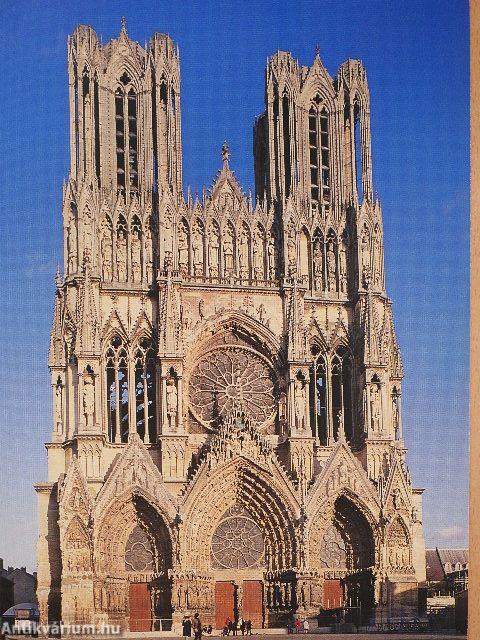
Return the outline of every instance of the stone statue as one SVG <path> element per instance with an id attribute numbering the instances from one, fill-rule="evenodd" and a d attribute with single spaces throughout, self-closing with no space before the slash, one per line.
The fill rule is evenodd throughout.
<path id="1" fill-rule="evenodd" d="M 306 385 L 303 379 L 296 378 L 294 385 L 294 397 L 295 419 L 295 425 L 297 430 L 302 431 L 307 429 L 306 421 Z"/>
<path id="2" fill-rule="evenodd" d="M 101 245 L 103 268 L 103 279 L 109 282 L 113 279 L 113 272 L 112 265 L 113 267 L 112 256 L 113 245 L 112 238 L 112 233 L 111 229 L 108 224 L 104 224 L 102 232 L 102 238 Z"/>
<path id="3" fill-rule="evenodd" d="M 340 285 L 340 289 L 341 293 L 347 293 L 347 263 L 346 252 L 345 241 L 343 238 L 340 245 L 339 258 L 339 265 Z"/>
<path id="4" fill-rule="evenodd" d="M 336 260 L 332 242 L 329 242 L 328 245 L 326 258 L 327 266 L 328 288 L 329 292 L 336 291 Z"/>
<path id="5" fill-rule="evenodd" d="M 379 287 L 381 283 L 381 247 L 380 234 L 378 229 L 375 234 L 374 241 L 374 284 Z"/>
<path id="6" fill-rule="evenodd" d="M 141 238 L 139 230 L 133 228 L 131 236 L 131 260 L 132 282 L 141 282 Z"/>
<path id="7" fill-rule="evenodd" d="M 371 398 L 370 402 L 371 406 L 371 415 L 372 427 L 373 431 L 378 432 L 380 431 L 380 391 L 378 385 L 374 384 L 371 388 Z"/>
<path id="8" fill-rule="evenodd" d="M 188 236 L 187 232 L 183 223 L 180 226 L 178 236 L 178 256 L 179 270 L 182 276 L 188 275 L 189 262 L 188 257 Z"/>
<path id="9" fill-rule="evenodd" d="M 248 278 L 249 266 L 249 260 L 248 239 L 247 230 L 243 229 L 240 236 L 239 251 L 239 260 L 240 276 L 243 278 Z"/>
<path id="10" fill-rule="evenodd" d="M 225 273 L 226 277 L 233 273 L 233 239 L 230 230 L 227 228 L 223 242 L 224 265 Z"/>
<path id="11" fill-rule="evenodd" d="M 57 433 L 62 433 L 62 425 L 63 421 L 62 417 L 63 409 L 62 411 L 63 397 L 63 392 L 62 385 L 59 381 L 55 388 L 55 406 L 54 417 L 55 429 Z"/>
<path id="12" fill-rule="evenodd" d="M 275 280 L 276 271 L 275 250 L 275 243 L 273 235 L 270 235 L 268 242 L 267 253 L 268 251 L 268 276 L 270 280 Z"/>
<path id="13" fill-rule="evenodd" d="M 287 241 L 287 254 L 289 271 L 296 266 L 296 235 L 295 230 L 292 226 L 288 234 Z"/>
<path id="14" fill-rule="evenodd" d="M 116 255 L 117 269 L 117 273 L 118 281 L 122 282 L 126 282 L 127 277 L 126 262 L 127 253 L 126 244 L 126 234 L 124 229 L 119 229 L 117 236 L 117 250 Z"/>
<path id="15" fill-rule="evenodd" d="M 84 378 L 83 393 L 83 411 L 85 419 L 85 425 L 87 429 L 94 427 L 95 401 L 95 392 L 94 379 L 89 375 Z"/>
<path id="16" fill-rule="evenodd" d="M 87 250 L 92 254 L 92 237 L 93 229 L 92 231 L 93 221 L 92 214 L 89 208 L 86 206 L 84 214 L 83 226 L 84 234 L 84 251 Z"/>
<path id="17" fill-rule="evenodd" d="M 194 275 L 202 275 L 203 273 L 204 252 L 203 249 L 203 235 L 201 229 L 197 226 L 194 231 L 192 246 L 193 259 Z"/>
<path id="18" fill-rule="evenodd" d="M 264 280 L 264 260 L 263 237 L 261 232 L 258 228 L 254 234 L 253 243 L 253 262 L 254 278 L 257 280 Z"/>
<path id="19" fill-rule="evenodd" d="M 173 217 L 171 212 L 167 210 L 164 215 L 161 222 L 162 230 L 161 236 L 163 239 L 163 243 L 164 259 L 168 257 L 173 258 L 173 253 L 172 249 L 173 245 L 173 236 L 172 231 Z"/>
<path id="20" fill-rule="evenodd" d="M 218 277 L 219 273 L 219 239 L 217 233 L 214 228 L 209 235 L 209 272 L 211 277 Z"/>
<path id="21" fill-rule="evenodd" d="M 322 241 L 317 238 L 314 243 L 313 254 L 313 263 L 314 285 L 316 290 L 319 291 L 323 290 L 323 258 Z"/>
<path id="22" fill-rule="evenodd" d="M 168 377 L 166 381 L 166 403 L 168 426 L 171 431 L 176 431 L 176 422 L 178 406 L 178 397 L 176 385 L 175 381 L 172 377 Z"/>
<path id="23" fill-rule="evenodd" d="M 152 234 L 150 228 L 147 227 L 145 234 L 145 274 L 147 282 L 151 282 L 153 278 L 153 255 Z"/>
<path id="24" fill-rule="evenodd" d="M 369 238 L 368 231 L 364 230 L 362 237 L 362 275 L 363 285 L 366 286 L 369 284 L 370 278 L 370 259 L 369 242 Z"/>
<path id="25" fill-rule="evenodd" d="M 78 254 L 77 249 L 77 232 L 75 219 L 72 215 L 69 225 L 67 229 L 67 237 L 68 259 L 69 270 L 71 274 L 76 271 L 77 265 Z"/>

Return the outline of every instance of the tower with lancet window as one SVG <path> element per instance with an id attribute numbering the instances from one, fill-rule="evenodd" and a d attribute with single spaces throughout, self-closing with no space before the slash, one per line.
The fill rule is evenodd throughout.
<path id="1" fill-rule="evenodd" d="M 265 110 L 254 124 L 255 197 L 245 194 L 234 174 L 229 146 L 223 142 L 219 170 L 209 189 L 196 196 L 183 192 L 179 50 L 168 35 L 156 33 L 144 48 L 130 39 L 123 20 L 119 36 L 104 45 L 90 26 L 78 26 L 68 41 L 71 168 L 63 190 L 64 266 L 57 276 L 49 359 L 53 401 L 53 434 L 48 444 L 48 479 L 39 485 L 38 596 L 42 620 L 91 623 L 116 622 L 133 632 L 176 628 L 185 613 L 198 609 L 203 620 L 221 629 L 227 617 L 250 619 L 255 628 L 284 625 L 293 615 L 328 617 L 340 608 L 346 616 L 370 617 L 416 613 L 418 585 L 425 577 L 421 490 L 413 487 L 406 461 L 401 409 L 403 369 L 384 277 L 382 210 L 373 194 L 369 94 L 365 69 L 359 60 L 347 60 L 332 78 L 316 52 L 311 66 L 301 66 L 290 53 L 279 51 L 266 61 Z"/>

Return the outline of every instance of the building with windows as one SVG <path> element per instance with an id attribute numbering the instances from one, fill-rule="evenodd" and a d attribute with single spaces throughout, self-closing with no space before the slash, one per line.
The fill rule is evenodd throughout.
<path id="1" fill-rule="evenodd" d="M 90 26 L 78 26 L 68 41 L 71 170 L 63 191 L 64 275 L 57 275 L 49 360 L 53 400 L 53 429 L 48 451 L 48 481 L 35 485 L 39 500 L 38 599 L 43 620 L 117 622 L 135 631 L 159 628 L 159 620 L 180 619 L 186 611 L 199 611 L 203 621 L 222 627 L 226 616 L 251 619 L 254 627 L 281 625 L 295 612 L 309 617 L 350 603 L 361 609 L 363 617 L 417 612 L 417 583 L 425 581 L 425 552 L 422 529 L 422 490 L 414 488 L 406 465 L 401 412 L 402 364 L 384 279 L 382 210 L 372 191 L 369 90 L 362 62 L 348 59 L 331 78 L 317 52 L 310 67 L 300 65 L 288 52 L 277 52 L 266 63 L 266 108 L 254 125 L 255 200 L 246 196 L 231 169 L 228 145 L 223 145 L 220 169 L 210 189 L 197 198 L 183 194 L 179 52 L 169 36 L 156 33 L 145 48 L 129 39 L 124 22 L 118 38 L 103 46 Z"/>

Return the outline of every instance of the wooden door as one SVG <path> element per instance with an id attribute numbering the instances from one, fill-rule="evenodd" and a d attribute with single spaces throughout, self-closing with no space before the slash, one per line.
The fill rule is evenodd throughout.
<path id="1" fill-rule="evenodd" d="M 343 588 L 340 579 L 326 579 L 323 583 L 323 609 L 328 610 L 337 609 L 343 607 Z"/>
<path id="2" fill-rule="evenodd" d="M 130 583 L 129 588 L 129 600 L 130 620 L 129 627 L 130 631 L 151 631 L 152 622 L 151 601 L 151 596 L 147 583 Z"/>
<path id="3" fill-rule="evenodd" d="M 229 618 L 233 621 L 235 620 L 235 593 L 234 584 L 231 582 L 216 582 L 215 587 L 215 627 L 218 629 L 223 629 L 226 619 Z"/>
<path id="4" fill-rule="evenodd" d="M 253 628 L 262 628 L 264 623 L 263 608 L 263 583 L 260 581 L 249 581 L 243 581 L 243 588 L 242 609 L 241 614 L 244 620 L 251 620 Z"/>

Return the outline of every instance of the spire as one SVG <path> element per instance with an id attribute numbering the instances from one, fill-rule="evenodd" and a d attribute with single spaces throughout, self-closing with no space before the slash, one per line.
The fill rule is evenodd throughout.
<path id="1" fill-rule="evenodd" d="M 165 281 L 160 291 L 160 318 L 159 325 L 160 329 L 159 342 L 159 355 L 164 357 L 173 356 L 181 356 L 182 344 L 179 328 L 181 323 L 180 304 L 178 288 L 173 282 L 171 269 L 167 269 Z"/>
<path id="2" fill-rule="evenodd" d="M 49 359 L 49 367 L 64 366 L 64 351 L 62 347 L 62 305 L 63 299 L 61 290 L 57 284 L 55 295 L 54 309 L 52 326 L 50 338 Z"/>
<path id="3" fill-rule="evenodd" d="M 224 141 L 221 151 L 222 153 L 222 157 L 223 165 L 225 169 L 228 169 L 229 165 L 230 153 L 229 146 L 227 142 L 228 141 Z"/>
<path id="4" fill-rule="evenodd" d="M 318 43 L 317 43 L 315 47 L 315 58 L 321 59 L 320 58 L 320 47 Z"/>
<path id="5" fill-rule="evenodd" d="M 379 363 L 380 351 L 378 337 L 379 329 L 377 313 L 375 307 L 375 303 L 371 289 L 369 288 L 365 299 L 363 317 L 364 347 L 364 356 L 365 364 L 370 365 Z"/>
<path id="6" fill-rule="evenodd" d="M 123 36 L 128 37 L 128 35 L 126 27 L 126 20 L 125 16 L 122 16 L 121 19 L 121 25 L 120 36 L 125 35 Z"/>

